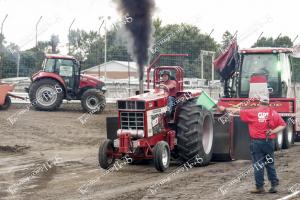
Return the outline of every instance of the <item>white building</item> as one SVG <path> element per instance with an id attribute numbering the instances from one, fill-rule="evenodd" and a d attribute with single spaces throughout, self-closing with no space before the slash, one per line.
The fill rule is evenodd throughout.
<path id="1" fill-rule="evenodd" d="M 119 61 L 113 60 L 108 62 L 98 65 L 82 71 L 83 74 L 86 74 L 98 77 L 104 78 L 106 74 L 106 79 L 128 79 L 129 76 L 134 79 L 138 78 L 138 67 L 136 62 Z"/>

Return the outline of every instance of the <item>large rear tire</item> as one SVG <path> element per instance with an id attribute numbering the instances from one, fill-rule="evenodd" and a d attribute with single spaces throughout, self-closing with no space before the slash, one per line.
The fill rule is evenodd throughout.
<path id="1" fill-rule="evenodd" d="M 29 90 L 29 96 L 31 103 L 35 109 L 45 111 L 52 111 L 57 109 L 62 103 L 64 97 L 64 93 L 59 83 L 56 81 L 52 79 L 42 79 L 35 82 L 33 82 Z"/>
<path id="2" fill-rule="evenodd" d="M 101 113 L 104 109 L 106 104 L 106 100 L 104 94 L 98 90 L 94 89 L 88 89 L 88 90 L 84 92 L 81 98 L 81 103 L 82 107 L 86 112 L 96 114 Z"/>
<path id="3" fill-rule="evenodd" d="M 4 104 L 0 106 L 0 110 L 7 110 L 11 105 L 11 100 L 9 96 L 6 96 Z"/>
<path id="4" fill-rule="evenodd" d="M 293 124 L 289 123 L 287 123 L 287 125 L 285 129 L 283 131 L 283 142 L 282 147 L 283 149 L 287 149 L 291 147 L 290 146 L 294 143 L 293 139 L 294 141 L 294 135 Z"/>
<path id="5" fill-rule="evenodd" d="M 210 111 L 202 109 L 200 106 L 196 105 L 196 101 L 192 100 L 194 101 L 189 101 L 182 105 L 178 120 L 177 139 L 177 149 L 179 157 L 182 161 L 187 161 L 191 159 L 196 159 L 197 156 L 197 162 L 199 157 L 202 159 L 202 163 L 194 162 L 196 166 L 203 166 L 208 165 L 211 160 L 213 151 L 214 136 L 213 131 L 213 119 L 212 114 Z"/>
<path id="6" fill-rule="evenodd" d="M 283 146 L 283 131 L 282 131 L 278 133 L 277 134 L 277 135 L 275 139 L 275 150 L 278 151 L 276 150 L 281 150 Z"/>

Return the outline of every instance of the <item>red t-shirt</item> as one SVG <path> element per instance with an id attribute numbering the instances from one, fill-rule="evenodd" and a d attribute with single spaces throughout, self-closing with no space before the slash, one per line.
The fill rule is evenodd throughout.
<path id="1" fill-rule="evenodd" d="M 268 107 L 257 107 L 259 108 L 241 110 L 240 112 L 240 116 L 241 120 L 245 122 L 249 125 L 249 129 L 250 137 L 252 138 L 261 139 L 265 139 L 267 130 L 272 129 L 274 129 L 279 126 L 286 126 L 286 124 L 280 115 L 274 110 Z M 269 137 L 272 139 L 276 138 L 276 134 L 273 134 Z M 269 116 L 269 112 L 271 116 L 270 118 Z"/>

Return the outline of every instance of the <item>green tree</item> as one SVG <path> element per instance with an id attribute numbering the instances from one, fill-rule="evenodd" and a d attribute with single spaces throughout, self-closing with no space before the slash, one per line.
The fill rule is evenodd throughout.
<path id="1" fill-rule="evenodd" d="M 233 38 L 233 35 L 227 30 L 223 33 L 222 38 L 221 47 L 222 51 L 226 50 L 229 46 L 230 45 Z"/>
<path id="2" fill-rule="evenodd" d="M 256 41 L 256 43 L 251 47 L 273 47 L 274 43 L 274 41 L 272 37 L 267 38 L 265 37 L 261 37 L 260 39 Z"/>
<path id="3" fill-rule="evenodd" d="M 252 47 L 292 47 L 293 45 L 292 40 L 287 36 L 281 36 L 283 37 L 279 37 L 275 39 L 274 39 L 271 37 L 265 38 L 267 37 L 262 37 L 258 40 L 256 42 Z"/>
<path id="4" fill-rule="evenodd" d="M 284 47 L 288 48 L 293 47 L 293 43 L 291 39 L 287 36 L 282 36 L 284 37 L 280 37 L 274 40 L 274 47 Z"/>
<path id="5" fill-rule="evenodd" d="M 153 22 L 153 26 L 155 27 L 154 36 L 154 46 L 150 49 L 152 60 L 159 54 L 168 53 L 189 54 L 189 57 L 176 59 L 170 58 L 162 59 L 161 65 L 175 65 L 182 64 L 184 67 L 186 77 L 201 77 L 201 70 L 200 66 L 201 62 L 200 57 L 200 51 L 203 50 L 212 51 L 216 52 L 218 48 L 218 44 L 214 39 L 203 33 L 201 31 L 198 27 L 188 24 L 169 24 L 162 27 L 162 21 L 159 19 L 155 19 Z M 204 74 L 206 79 L 211 76 L 211 59 L 204 59 L 204 69 L 207 73 Z"/>

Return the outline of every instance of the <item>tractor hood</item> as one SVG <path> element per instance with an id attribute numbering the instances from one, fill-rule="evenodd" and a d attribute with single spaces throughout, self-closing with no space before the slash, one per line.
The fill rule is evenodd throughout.
<path id="1" fill-rule="evenodd" d="M 95 88 L 100 90 L 104 92 L 104 93 L 106 92 L 106 88 L 105 83 L 100 80 L 97 78 L 89 75 L 85 75 L 81 74 L 80 84 L 80 88 L 89 87 Z"/>
<path id="2" fill-rule="evenodd" d="M 95 77 L 89 75 L 83 74 L 81 74 L 81 81 L 94 82 L 96 84 L 100 82 L 102 82 L 102 81 Z"/>
<path id="3" fill-rule="evenodd" d="M 167 106 L 168 97 L 169 95 L 162 89 L 150 89 L 149 92 L 142 94 L 123 99 L 117 101 L 117 105 L 119 110 L 151 110 L 159 108 L 162 108 Z M 191 98 L 195 98 L 199 96 L 201 92 L 202 91 L 196 90 L 187 90 L 184 92 L 182 92 L 182 95 L 176 99 L 180 102 L 184 101 Z"/>
<path id="4" fill-rule="evenodd" d="M 153 110 L 153 109 L 165 107 L 167 104 L 167 100 L 168 94 L 161 89 L 150 89 L 150 91 L 146 93 L 137 95 L 124 99 L 122 99 L 117 101 L 118 109 L 121 110 Z"/>
<path id="5" fill-rule="evenodd" d="M 127 100 L 136 100 L 147 101 L 145 102 L 150 101 L 157 100 L 166 98 L 167 96 L 168 98 L 168 93 L 164 92 L 164 90 L 162 89 L 150 89 L 149 92 L 142 94 L 141 94 L 134 96 L 128 98 Z"/>

